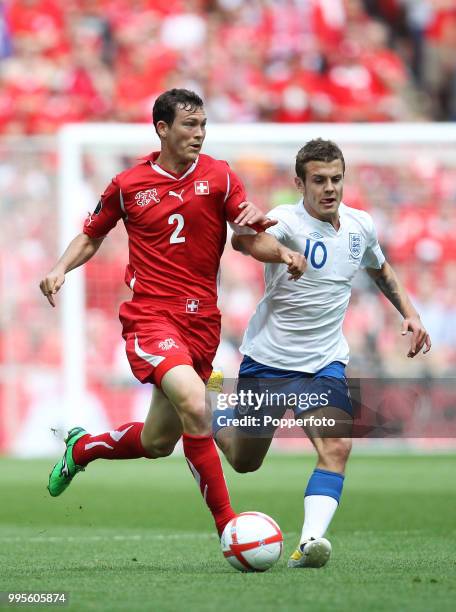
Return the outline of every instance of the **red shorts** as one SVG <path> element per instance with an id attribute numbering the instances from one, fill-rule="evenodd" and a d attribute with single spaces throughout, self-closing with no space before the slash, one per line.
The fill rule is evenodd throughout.
<path id="1" fill-rule="evenodd" d="M 200 300 L 196 312 L 194 304 L 198 300 L 191 299 L 192 311 L 188 307 L 189 299 L 185 298 L 173 300 L 157 300 L 136 298 L 120 306 L 119 317 L 123 328 L 122 335 L 126 342 L 126 353 L 134 376 L 142 383 L 150 382 L 160 386 L 164 374 L 177 365 L 191 365 L 205 383 L 212 373 L 212 365 L 220 340 L 220 325 L 221 315 L 216 305 L 204 306 Z"/>

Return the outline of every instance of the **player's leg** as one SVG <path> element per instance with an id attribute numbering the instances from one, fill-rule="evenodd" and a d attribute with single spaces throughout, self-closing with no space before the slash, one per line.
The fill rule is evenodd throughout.
<path id="1" fill-rule="evenodd" d="M 89 434 L 80 438 L 74 446 L 73 456 L 77 464 L 84 467 L 89 463 L 97 459 L 131 459 L 145 457 L 152 459 L 170 455 L 182 434 L 182 428 L 180 420 L 174 408 L 164 393 L 159 388 L 154 388 L 153 394 L 146 421 L 126 423 L 109 432 L 93 436 Z"/>
<path id="2" fill-rule="evenodd" d="M 98 458 L 113 459 L 130 459 L 143 457 L 154 458 L 169 455 L 182 432 L 181 421 L 167 397 L 160 389 L 161 376 L 176 363 L 191 363 L 191 359 L 178 332 L 165 315 L 155 313 L 146 305 L 142 305 L 135 302 L 126 302 L 121 306 L 120 315 L 123 326 L 123 336 L 126 342 L 126 353 L 133 374 L 142 384 L 151 383 L 155 384 L 151 405 L 146 422 L 127 423 L 119 427 L 113 432 L 107 432 L 98 436 L 83 437 L 75 443 L 73 453 L 77 464 L 84 467 L 90 462 Z M 164 337 L 171 342 L 163 342 Z"/>
<path id="3" fill-rule="evenodd" d="M 307 484 L 304 495 L 304 521 L 298 547 L 291 556 L 288 563 L 289 567 L 320 567 L 326 564 L 331 554 L 331 545 L 324 536 L 338 507 L 344 483 L 345 468 L 351 449 L 351 439 L 352 417 L 346 411 L 336 407 L 319 408 L 305 417 L 313 420 L 305 429 L 317 452 L 318 457 L 316 466 Z M 327 426 L 314 424 L 325 420 L 331 424 Z M 332 426 L 332 421 L 336 421 L 336 426 Z M 330 437 L 328 436 L 340 435 L 340 437 Z"/>
<path id="4" fill-rule="evenodd" d="M 206 400 L 206 389 L 202 379 L 194 369 L 188 365 L 179 365 L 166 372 L 161 380 L 161 387 L 175 408 L 182 422 L 184 452 L 188 465 L 213 516 L 219 535 L 229 520 L 234 517 L 236 513 L 232 509 L 220 459 L 213 440 L 211 430 L 211 412 L 210 407 Z"/>
<path id="5" fill-rule="evenodd" d="M 352 417 L 345 410 L 335 407 L 330 407 L 317 410 L 311 414 L 314 423 L 326 417 L 328 423 L 330 419 L 336 422 L 336 426 L 328 425 L 328 426 L 312 424 L 306 427 L 306 432 L 317 452 L 318 457 L 316 466 L 308 482 L 304 497 L 305 518 L 301 536 L 301 543 L 312 537 L 322 537 L 326 531 L 337 509 L 342 492 L 345 475 L 345 469 L 352 446 L 351 432 L 352 428 Z"/>
<path id="6" fill-rule="evenodd" d="M 210 433 L 211 422 L 205 401 L 205 380 L 209 379 L 212 369 L 212 362 L 218 346 L 220 335 L 220 314 L 217 309 L 206 312 L 203 316 L 155 309 L 153 313 L 148 313 L 147 307 L 137 312 L 130 312 L 134 305 L 129 304 L 121 313 L 130 315 L 122 317 L 128 358 L 134 374 L 141 381 L 152 380 L 163 392 L 174 407 L 180 422 L 179 432 L 183 430 L 183 445 L 188 464 L 200 485 L 201 491 L 213 515 L 219 532 L 235 514 L 232 510 L 219 457 Z M 154 429 L 153 418 L 143 433 L 143 443 L 152 454 L 168 450 L 169 438 L 164 438 Z M 139 325 L 136 321 L 133 326 L 129 325 L 137 317 L 141 318 L 147 312 L 147 321 Z"/>
<path id="7" fill-rule="evenodd" d="M 298 547 L 289 560 L 289 567 L 320 567 L 326 563 L 331 553 L 331 544 L 323 537 L 338 507 L 344 483 L 345 466 L 350 453 L 353 422 L 353 409 L 343 364 L 334 361 L 306 382 L 307 397 L 317 397 L 321 408 L 302 412 L 299 416 L 305 420 L 304 429 L 316 449 L 318 457 L 316 466 L 307 484 L 304 495 L 304 521 Z M 330 400 L 332 406 L 326 406 Z"/>
<path id="8" fill-rule="evenodd" d="M 49 477 L 48 490 L 52 496 L 58 496 L 67 488 L 76 473 L 83 470 L 87 464 L 98 458 L 115 459 L 130 459 L 149 456 L 141 441 L 144 422 L 128 422 L 111 431 L 93 437 L 81 427 L 75 427 L 68 432 L 65 452 L 61 460 L 56 463 Z M 147 307 L 132 301 L 124 303 L 121 307 L 120 316 L 123 326 L 123 336 L 126 342 L 126 352 L 133 374 L 142 383 L 154 383 L 157 367 L 166 362 L 167 350 L 160 349 L 160 344 L 163 338 L 167 338 L 169 329 L 168 321 L 162 316 L 157 316 Z M 170 427 L 169 447 L 173 446 L 173 429 L 180 422 L 174 410 L 170 410 L 169 402 L 164 404 L 158 394 L 156 409 L 152 411 L 158 420 L 160 431 L 166 426 Z M 150 455 L 151 459 L 159 455 L 158 451 L 155 447 Z M 181 358 L 189 360 L 189 356 L 184 354 Z M 153 418 L 149 415 L 148 423 Z M 155 408 L 154 401 L 151 405 Z M 165 448 L 168 454 L 169 448 Z"/>
<path id="9" fill-rule="evenodd" d="M 257 406 L 254 398 L 263 395 L 273 381 L 269 379 L 271 368 L 255 361 L 245 355 L 240 367 L 236 390 L 239 402 L 234 409 L 225 405 L 219 406 L 215 399 L 213 410 L 212 425 L 213 435 L 217 444 L 234 470 L 240 473 L 254 472 L 260 468 L 269 449 L 275 432 L 276 427 L 264 425 L 264 417 L 268 414 L 274 417 L 281 418 L 285 412 L 285 408 L 269 407 L 265 410 L 264 406 Z M 214 391 L 222 394 L 223 388 L 223 379 Z M 233 421 L 237 421 L 237 426 L 232 425 Z"/>
<path id="10" fill-rule="evenodd" d="M 97 459 L 131 459 L 143 457 L 154 458 L 165 456 L 171 453 L 182 432 L 181 422 L 174 409 L 166 397 L 159 389 L 155 389 L 146 422 L 147 427 L 144 435 L 143 431 L 145 424 L 141 422 L 130 422 L 122 425 L 113 430 L 96 435 L 91 435 L 79 426 L 69 431 L 66 441 L 66 450 L 61 460 L 57 462 L 50 474 L 48 488 L 51 496 L 58 496 L 66 489 L 74 477 L 79 471 L 83 471 L 88 464 Z M 153 437 L 154 445 L 150 442 Z"/>
<path id="11" fill-rule="evenodd" d="M 161 389 L 155 386 L 151 407 L 142 428 L 141 435 L 141 445 L 146 450 L 148 458 L 156 458 L 168 456 L 172 453 L 177 442 L 181 437 L 183 432 L 182 423 L 173 405 Z"/>
<path id="12" fill-rule="evenodd" d="M 273 438 L 273 432 L 261 437 L 253 437 L 252 434 L 248 434 L 241 431 L 237 427 L 229 426 L 219 428 L 214 434 L 214 438 L 218 446 L 234 470 L 239 473 L 243 473 L 254 472 L 260 468 L 269 449 Z"/>
<path id="13" fill-rule="evenodd" d="M 212 417 L 212 433 L 218 447 L 224 454 L 233 469 L 239 473 L 254 472 L 260 468 L 269 449 L 275 432 L 275 428 L 265 428 L 261 426 L 263 416 L 262 411 L 257 412 L 255 418 L 259 421 L 260 425 L 240 426 L 233 426 L 233 419 L 238 421 L 248 415 L 240 415 L 237 407 L 233 408 L 214 409 Z"/>

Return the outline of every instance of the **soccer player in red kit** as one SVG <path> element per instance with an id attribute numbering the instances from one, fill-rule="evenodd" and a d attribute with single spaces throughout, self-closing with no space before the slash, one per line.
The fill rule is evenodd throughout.
<path id="1" fill-rule="evenodd" d="M 142 382 L 157 385 L 145 423 L 127 423 L 110 432 L 93 436 L 78 426 L 67 433 L 65 454 L 51 471 L 48 489 L 52 496 L 60 495 L 70 483 L 74 475 L 95 459 L 157 458 L 170 455 L 181 436 L 187 462 L 213 515 L 219 534 L 234 515 L 230 502 L 219 457 L 211 436 L 211 416 L 205 402 L 205 385 L 212 371 L 212 362 L 220 340 L 220 313 L 217 307 L 217 276 L 226 238 L 226 221 L 232 222 L 233 230 L 243 232 L 248 224 L 260 232 L 276 222 L 266 218 L 252 203 L 247 203 L 243 185 L 227 164 L 200 153 L 205 136 L 206 118 L 202 101 L 195 93 L 182 89 L 173 89 L 158 96 L 153 109 L 154 124 L 162 149 L 116 176 L 106 189 L 93 213 L 86 219 L 82 232 L 71 243 L 55 267 L 40 283 L 41 291 L 54 307 L 54 296 L 63 284 L 67 272 L 84 263 L 93 256 L 110 230 L 122 219 L 129 237 L 129 259 L 125 279 L 133 294 L 132 299 L 122 304 L 119 313 L 129 361 L 134 375 Z M 282 257 L 292 276 L 300 273 L 294 262 L 294 254 L 291 250 Z"/>

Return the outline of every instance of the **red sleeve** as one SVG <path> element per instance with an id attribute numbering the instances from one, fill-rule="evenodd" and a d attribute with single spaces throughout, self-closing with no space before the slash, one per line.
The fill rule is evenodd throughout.
<path id="1" fill-rule="evenodd" d="M 114 178 L 103 193 L 93 213 L 90 212 L 84 223 L 83 232 L 92 238 L 101 238 L 108 234 L 111 229 L 115 226 L 117 222 L 123 215 L 122 193 L 116 178 Z"/>
<path id="2" fill-rule="evenodd" d="M 238 216 L 242 209 L 239 209 L 239 205 L 243 202 L 247 200 L 245 189 L 243 184 L 239 178 L 228 166 L 227 183 L 227 190 L 225 198 L 225 213 L 227 221 L 232 223 Z M 259 224 L 246 226 L 258 232 L 264 231 L 264 228 Z"/>
<path id="3" fill-rule="evenodd" d="M 227 188 L 225 198 L 225 209 L 226 219 L 232 223 L 241 211 L 238 206 L 247 199 L 244 186 L 238 176 L 227 166 Z"/>

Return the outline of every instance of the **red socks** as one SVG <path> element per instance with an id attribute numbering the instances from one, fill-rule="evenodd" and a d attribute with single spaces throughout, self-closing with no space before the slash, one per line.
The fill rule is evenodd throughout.
<path id="1" fill-rule="evenodd" d="M 222 533 L 225 526 L 235 515 L 230 503 L 230 500 L 220 459 L 212 437 L 200 436 L 195 436 L 183 433 L 183 443 L 184 451 L 189 467 L 199 486 L 202 494 L 214 518 L 219 536 Z"/>
<path id="2" fill-rule="evenodd" d="M 231 505 L 220 459 L 212 437 L 183 434 L 183 440 L 184 452 L 189 466 L 200 488 L 202 494 L 214 518 L 218 533 L 221 534 L 225 526 L 235 515 Z M 89 434 L 82 436 L 75 444 L 73 448 L 73 459 L 77 465 L 84 466 L 96 459 L 132 459 L 148 456 L 141 443 L 142 422 L 132 422 L 120 426 L 116 430 L 93 436 Z"/>
<path id="3" fill-rule="evenodd" d="M 89 434 L 83 436 L 76 442 L 73 448 L 73 458 L 76 464 L 83 466 L 96 459 L 130 459 L 144 457 L 148 457 L 141 443 L 141 434 L 144 423 L 140 422 L 133 422 L 122 425 L 116 430 L 93 436 Z"/>

